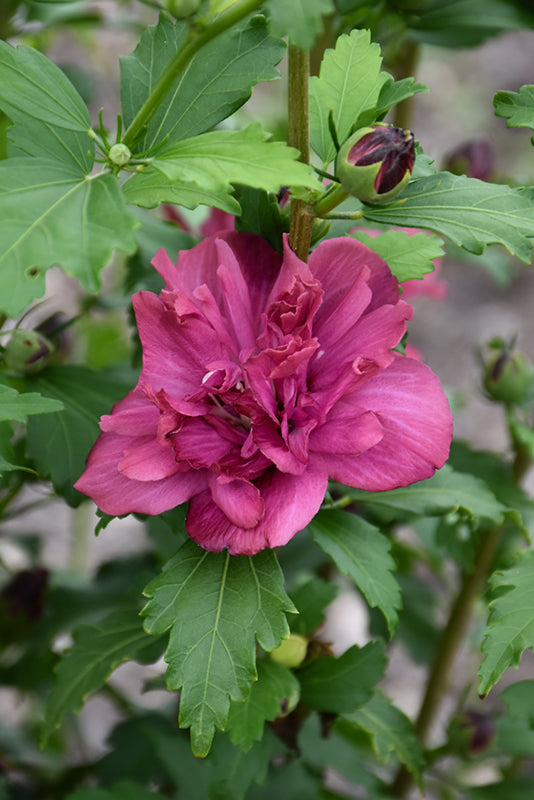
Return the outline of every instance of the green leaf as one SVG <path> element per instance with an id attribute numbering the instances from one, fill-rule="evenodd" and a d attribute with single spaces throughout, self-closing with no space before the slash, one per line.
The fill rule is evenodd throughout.
<path id="1" fill-rule="evenodd" d="M 43 416 L 35 416 L 28 421 L 27 442 L 27 452 L 35 463 L 41 477 L 50 477 L 56 490 L 65 497 L 70 504 L 77 505 L 85 498 L 71 487 L 83 470 L 86 458 L 99 433 L 98 422 L 101 415 L 110 412 L 112 406 L 132 387 L 122 380 L 114 377 L 112 373 L 96 372 L 81 366 L 66 365 L 50 368 L 39 376 L 26 383 L 27 387 L 37 389 L 45 395 L 62 403 L 65 410 Z"/>
<path id="2" fill-rule="evenodd" d="M 421 773 L 424 762 L 421 746 L 416 736 L 411 721 L 378 689 L 367 703 L 355 711 L 348 714 L 343 714 L 344 718 L 357 725 L 371 736 L 374 751 L 381 762 L 388 763 L 393 754 L 414 776 L 421 788 Z"/>
<path id="3" fill-rule="evenodd" d="M 513 778 L 497 783 L 489 784 L 482 786 L 469 788 L 467 792 L 467 800 L 531 800 L 532 796 L 532 778 L 514 779 Z"/>
<path id="4" fill-rule="evenodd" d="M 28 415 L 39 414 L 44 414 L 63 410 L 63 404 L 57 400 L 50 398 L 44 397 L 36 393 L 19 393 L 14 389 L 4 385 L 0 384 L 0 420 L 10 420 L 25 423 Z"/>
<path id="5" fill-rule="evenodd" d="M 356 231 L 353 236 L 382 257 L 387 263 L 391 271 L 400 282 L 413 279 L 421 279 L 425 274 L 434 271 L 433 260 L 443 256 L 443 244 L 437 237 L 423 233 L 408 234 L 404 231 L 387 231 L 375 237 L 371 237 L 368 233 Z"/>
<path id="6" fill-rule="evenodd" d="M 489 244 L 500 244 L 525 263 L 530 263 L 532 255 L 532 244 L 528 238 L 534 236 L 534 207 L 526 194 L 506 186 L 482 182 L 476 179 L 442 172 L 412 181 L 403 192 L 401 199 L 383 207 L 362 206 L 363 218 L 402 227 L 414 227 L 428 229 L 448 238 L 471 253 L 481 254 Z"/>
<path id="7" fill-rule="evenodd" d="M 227 736 L 218 736 L 215 740 L 210 758 L 213 765 L 213 776 L 210 782 L 208 795 L 201 795 L 195 791 L 195 796 L 200 797 L 209 796 L 210 800 L 244 800 L 256 794 L 251 784 L 263 784 L 267 776 L 270 764 L 275 758 L 281 754 L 282 749 L 281 742 L 268 730 L 259 742 L 255 742 L 249 751 L 245 753 L 233 746 Z M 266 786 L 272 787 L 271 778 Z"/>
<path id="8" fill-rule="evenodd" d="M 390 544 L 388 539 L 374 526 L 354 514 L 336 510 L 319 512 L 309 526 L 314 539 L 327 555 L 331 557 L 340 571 L 350 577 L 365 596 L 370 606 L 379 608 L 386 619 L 390 633 L 394 632 L 398 618 L 397 611 L 401 605 L 400 589 L 392 573 L 396 565 L 390 554 Z"/>
<path id="9" fill-rule="evenodd" d="M 77 791 L 66 796 L 65 800 L 165 800 L 166 796 L 157 792 L 148 789 L 130 780 L 125 780 L 117 783 L 109 790 L 93 788 L 85 788 Z"/>
<path id="10" fill-rule="evenodd" d="M 43 744 L 60 724 L 66 713 L 79 711 L 88 695 L 100 689 L 115 669 L 122 663 L 129 660 L 138 660 L 144 663 L 150 663 L 158 658 L 159 652 L 154 648 L 155 641 L 148 637 L 143 628 L 137 608 L 125 611 L 118 611 L 110 614 L 99 622 L 92 625 L 82 625 L 74 631 L 74 642 L 68 653 L 59 663 L 57 670 L 57 680 L 47 701 L 43 734 Z"/>
<path id="11" fill-rule="evenodd" d="M 15 48 L 0 40 L 0 108 L 15 122 L 21 113 L 58 128 L 87 133 L 91 126 L 91 122 L 87 108 L 81 97 L 61 70 L 43 54 L 33 48 L 22 46 Z"/>
<path id="12" fill-rule="evenodd" d="M 20 113 L 12 113 L 12 118 L 15 123 L 7 131 L 9 158 L 21 157 L 29 157 L 49 159 L 74 169 L 81 174 L 90 174 L 94 161 L 95 150 L 94 141 L 88 134 L 55 127 L 52 123 L 42 122 Z"/>
<path id="13" fill-rule="evenodd" d="M 377 682 L 382 678 L 386 663 L 383 644 L 377 641 L 368 643 L 362 649 L 355 644 L 339 657 L 329 656 L 317 659 L 299 670 L 298 676 L 301 687 L 301 700 L 303 704 L 321 712 L 334 713 L 345 713 L 354 710 L 368 701 Z"/>
<path id="14" fill-rule="evenodd" d="M 509 666 L 518 667 L 524 649 L 534 648 L 534 551 L 523 551 L 518 554 L 514 566 L 504 571 L 495 573 L 489 581 L 496 598 L 491 601 L 489 615 L 482 651 L 485 656 L 478 673 L 481 678 L 478 689 L 480 695 L 486 695 L 494 684 L 499 680 Z"/>
<path id="15" fill-rule="evenodd" d="M 257 663 L 258 679 L 253 683 L 249 694 L 243 702 L 232 702 L 228 716 L 227 727 L 231 741 L 243 751 L 248 752 L 255 741 L 260 740 L 263 734 L 265 722 L 274 720 L 284 712 L 284 701 L 291 709 L 295 705 L 299 695 L 299 683 L 293 674 L 287 667 L 266 659 L 262 659 Z"/>
<path id="16" fill-rule="evenodd" d="M 146 617 L 145 627 L 148 632 L 158 634 L 170 629 L 170 640 L 165 659 L 169 663 L 167 682 L 170 689 L 181 689 L 180 720 L 181 727 L 191 727 L 192 747 L 196 755 L 205 756 L 209 750 L 216 727 L 221 729 L 225 727 L 231 700 L 239 701 L 246 697 L 256 676 L 255 661 L 255 639 L 266 651 L 275 648 L 289 632 L 285 611 L 295 611 L 283 588 L 283 578 L 273 551 L 265 550 L 253 557 L 231 556 L 227 553 L 214 554 L 204 551 L 188 540 L 167 564 L 161 575 L 146 586 L 145 593 L 150 599 L 142 613 Z"/>
<path id="17" fill-rule="evenodd" d="M 526 718 L 533 729 L 534 727 L 534 680 L 523 680 L 508 686 L 500 695 L 500 699 L 507 707 L 509 716 L 513 718 Z"/>
<path id="18" fill-rule="evenodd" d="M 325 609 L 336 597 L 338 593 L 338 585 L 331 581 L 325 581 L 319 578 L 313 578 L 300 586 L 290 595 L 299 613 L 291 619 L 290 623 L 292 631 L 301 635 L 311 635 L 325 622 Z"/>
<path id="19" fill-rule="evenodd" d="M 534 129 L 534 85 L 523 85 L 518 92 L 506 91 L 499 91 L 495 96 L 493 102 L 496 116 L 506 118 L 506 126 L 510 128 L 515 127 L 526 127 Z"/>
<path id="20" fill-rule="evenodd" d="M 161 143 L 167 138 L 171 143 L 203 133 L 228 117 L 249 98 L 254 85 L 261 81 L 272 81 L 280 76 L 274 66 L 284 57 L 285 43 L 268 36 L 265 19 L 256 15 L 216 37 L 196 54 L 177 78 L 170 91 L 149 123 L 146 134 L 133 150 L 139 152 Z M 121 59 L 121 96 L 124 121 L 127 127 L 148 96 L 156 82 L 183 44 L 187 30 L 185 23 L 174 24 L 168 15 L 161 13 L 159 25 L 146 29 L 134 54 Z"/>
<path id="21" fill-rule="evenodd" d="M 50 160 L 21 157 L 0 161 L 0 308 L 11 317 L 15 317 L 34 299 L 42 295 L 45 287 L 44 271 L 58 263 L 69 274 L 77 278 L 88 291 L 99 289 L 99 272 L 108 262 L 114 249 L 132 253 L 136 247 L 133 231 L 137 224 L 134 218 L 126 210 L 116 178 L 112 175 L 102 173 L 93 177 L 81 175 L 76 169 Z"/>
<path id="22" fill-rule="evenodd" d="M 410 17 L 410 26 L 416 39 L 431 44 L 448 47 L 464 47 L 478 45 L 488 37 L 493 36 L 505 31 L 534 26 L 534 16 L 532 12 L 509 0 L 435 0 L 426 7 L 421 7 L 418 12 Z"/>
<path id="23" fill-rule="evenodd" d="M 416 82 L 413 77 L 404 78 L 396 82 L 392 76 L 388 75 L 381 89 L 376 108 L 376 118 L 381 118 L 389 111 L 391 107 L 419 93 L 429 91 L 429 87 L 422 83 Z"/>
<path id="24" fill-rule="evenodd" d="M 335 8 L 332 0 L 294 0 L 290 3 L 285 0 L 268 0 L 264 7 L 269 17 L 269 27 L 273 35 L 279 37 L 287 36 L 290 42 L 301 49 L 308 50 L 313 46 L 316 38 L 323 29 L 323 16 L 331 14 Z"/>
<path id="25" fill-rule="evenodd" d="M 232 184 L 239 183 L 277 193 L 282 185 L 294 185 L 320 189 L 320 185 L 312 175 L 310 167 L 297 160 L 299 155 L 296 149 L 287 147 L 284 143 L 267 141 L 268 136 L 256 122 L 242 131 L 215 131 L 182 141 L 160 151 L 146 170 L 132 177 L 124 186 L 124 194 L 127 201 L 145 206 L 152 206 L 161 202 L 172 202 L 191 208 L 201 203 L 207 203 L 231 212 L 239 211 L 239 205 L 231 196 Z M 207 199 L 201 193 L 207 194 Z"/>
<path id="26" fill-rule="evenodd" d="M 343 491 L 356 501 L 375 506 L 400 511 L 419 516 L 436 516 L 459 510 L 473 520 L 483 518 L 501 523 L 507 508 L 496 499 L 485 483 L 474 476 L 454 471 L 448 464 L 429 478 L 406 487 L 384 492 L 368 492 L 343 486 Z"/>
<path id="27" fill-rule="evenodd" d="M 310 138 L 311 146 L 326 166 L 336 157 L 336 150 L 330 132 L 329 117 L 332 110 L 332 117 L 340 144 L 348 138 L 354 125 L 362 113 L 376 106 L 382 86 L 389 76 L 380 73 L 381 58 L 379 45 L 370 42 L 370 32 L 365 30 L 353 30 L 350 35 L 342 35 L 338 38 L 335 49 L 326 51 L 322 63 L 319 76 L 312 77 L 310 81 Z"/>

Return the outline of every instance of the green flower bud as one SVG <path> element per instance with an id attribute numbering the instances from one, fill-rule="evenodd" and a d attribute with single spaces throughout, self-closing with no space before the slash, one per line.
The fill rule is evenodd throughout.
<path id="1" fill-rule="evenodd" d="M 306 656 L 308 644 L 307 640 L 302 636 L 295 634 L 290 634 L 287 638 L 283 640 L 279 646 L 270 652 L 270 658 L 274 661 L 283 665 L 289 668 L 294 668 L 300 666 L 304 660 Z"/>
<path id="2" fill-rule="evenodd" d="M 121 143 L 117 143 L 110 148 L 108 155 L 109 160 L 114 164 L 118 166 L 123 166 L 129 162 L 131 158 L 132 154 L 129 148 L 125 145 Z"/>
<path id="3" fill-rule="evenodd" d="M 338 154 L 336 162 L 336 175 L 340 180 L 344 189 L 364 203 L 379 204 L 388 202 L 398 195 L 410 179 L 415 159 L 414 137 L 411 132 L 394 126 L 378 123 L 358 130 L 344 143 Z"/>
<path id="4" fill-rule="evenodd" d="M 194 14 L 199 8 L 201 4 L 201 0 L 166 0 L 163 4 L 164 8 L 176 18 L 179 19 L 184 19 Z"/>
<path id="5" fill-rule="evenodd" d="M 494 354 L 485 365 L 483 384 L 486 392 L 491 399 L 508 405 L 522 405 L 532 398 L 534 387 L 534 370 L 527 358 L 521 353 L 504 350 Z"/>
<path id="6" fill-rule="evenodd" d="M 54 346 L 46 336 L 34 330 L 24 330 L 19 328 L 14 330 L 5 348 L 3 355 L 4 361 L 8 371 L 18 374 L 36 374 L 44 368 L 54 350 Z"/>

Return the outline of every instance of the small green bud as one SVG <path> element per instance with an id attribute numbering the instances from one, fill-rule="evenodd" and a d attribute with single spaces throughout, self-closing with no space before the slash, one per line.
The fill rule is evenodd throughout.
<path id="1" fill-rule="evenodd" d="M 121 143 L 117 143 L 110 148 L 108 155 L 109 160 L 114 164 L 118 166 L 123 166 L 129 162 L 131 158 L 132 154 L 129 148 L 125 145 Z"/>
<path id="2" fill-rule="evenodd" d="M 177 19 L 184 19 L 193 15 L 199 8 L 201 4 L 201 0 L 165 0 L 163 7 Z"/>
<path id="3" fill-rule="evenodd" d="M 304 660 L 306 656 L 308 644 L 307 640 L 302 636 L 295 634 L 290 634 L 287 638 L 283 640 L 279 646 L 270 652 L 270 658 L 274 661 L 283 665 L 289 668 L 294 668 L 300 666 Z"/>
<path id="4" fill-rule="evenodd" d="M 54 350 L 54 346 L 47 337 L 36 331 L 17 328 L 13 332 L 3 354 L 4 361 L 8 371 L 18 374 L 36 374 L 44 368 Z"/>
<path id="5" fill-rule="evenodd" d="M 483 384 L 486 392 L 492 400 L 509 405 L 522 405 L 531 399 L 534 388 L 534 371 L 532 365 L 523 353 L 504 350 L 494 354 L 485 365 Z"/>
<path id="6" fill-rule="evenodd" d="M 341 147 L 336 160 L 336 175 L 340 180 L 344 189 L 364 203 L 373 204 L 380 204 L 388 202 L 395 198 L 409 181 L 413 169 L 415 158 L 414 138 L 411 132 L 394 126 L 379 123 L 359 129 Z"/>

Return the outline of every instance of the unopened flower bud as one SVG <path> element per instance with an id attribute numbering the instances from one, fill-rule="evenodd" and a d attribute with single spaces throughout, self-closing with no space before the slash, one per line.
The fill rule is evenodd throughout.
<path id="1" fill-rule="evenodd" d="M 199 8 L 202 0 L 165 0 L 164 4 L 164 8 L 172 14 L 176 19 L 184 19 L 194 14 Z"/>
<path id="2" fill-rule="evenodd" d="M 18 573 L 5 585 L 0 593 L 0 600 L 4 603 L 6 616 L 12 619 L 23 618 L 29 622 L 35 622 L 42 616 L 44 597 L 49 575 L 48 570 L 41 568 L 34 568 L 24 570 Z"/>
<path id="3" fill-rule="evenodd" d="M 36 374 L 44 368 L 54 350 L 52 342 L 39 331 L 19 329 L 14 330 L 5 348 L 3 355 L 4 361 L 8 371 L 19 374 Z"/>
<path id="4" fill-rule="evenodd" d="M 504 350 L 493 355 L 485 365 L 483 384 L 486 392 L 491 399 L 508 405 L 522 405 L 531 399 L 534 388 L 534 371 L 526 356 L 519 352 L 511 352 Z"/>
<path id="5" fill-rule="evenodd" d="M 130 160 L 132 156 L 130 149 L 125 145 L 121 143 L 117 143 L 112 146 L 109 151 L 108 156 L 109 160 L 114 164 L 118 166 L 123 166 L 127 164 Z"/>
<path id="6" fill-rule="evenodd" d="M 388 202 L 398 195 L 410 179 L 415 159 L 414 137 L 411 132 L 394 126 L 378 123 L 358 130 L 344 143 L 338 154 L 336 162 L 336 176 L 340 179 L 344 189 L 363 202 L 370 204 L 380 204 Z"/>
<path id="7" fill-rule="evenodd" d="M 290 634 L 287 638 L 283 640 L 279 646 L 270 652 L 270 658 L 274 661 L 283 665 L 289 668 L 294 668 L 300 666 L 306 657 L 308 643 L 305 637 L 295 634 Z"/>

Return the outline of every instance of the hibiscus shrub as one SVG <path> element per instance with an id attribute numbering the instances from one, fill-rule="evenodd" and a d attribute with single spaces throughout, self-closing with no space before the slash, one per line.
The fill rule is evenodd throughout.
<path id="1" fill-rule="evenodd" d="M 294 5 L 284 0 L 205 0 L 198 2 L 49 3 L 14 0 L 0 23 L 0 515 L 5 523 L 0 544 L 0 799 L 141 800 L 148 798 L 386 798 L 410 796 L 531 799 L 534 746 L 534 679 L 511 679 L 508 672 L 534 644 L 534 559 L 529 541 L 534 504 L 523 485 L 534 456 L 534 368 L 512 339 L 495 336 L 482 354 L 481 384 L 499 410 L 509 441 L 503 453 L 452 440 L 453 418 L 442 384 L 408 336 L 417 296 L 445 300 L 443 257 L 447 250 L 468 270 L 491 244 L 512 256 L 487 259 L 501 279 L 512 261 L 531 262 L 534 219 L 533 188 L 490 182 L 487 143 L 457 147 L 445 172 L 423 153 L 410 119 L 414 96 L 428 88 L 411 76 L 421 47 L 475 45 L 507 28 L 534 28 L 534 16 L 521 2 L 497 3 L 489 26 L 481 2 L 320 2 Z M 134 52 L 120 58 L 120 108 L 95 109 L 81 51 L 75 68 L 61 70 L 48 55 L 60 53 L 64 35 L 99 49 L 119 27 L 128 28 Z M 255 85 L 279 79 L 278 65 L 287 52 L 288 120 L 263 119 L 256 101 L 242 111 Z M 495 96 L 495 111 L 511 127 L 534 128 L 534 90 L 530 85 Z M 336 634 L 338 594 L 358 605 L 343 615 L 343 635 Z M 143 693 L 132 688 L 132 674 L 141 676 Z M 410 699 L 394 690 L 401 675 Z M 483 785 L 473 768 L 484 764 Z M 263 96 L 278 97 L 275 82 Z"/>

